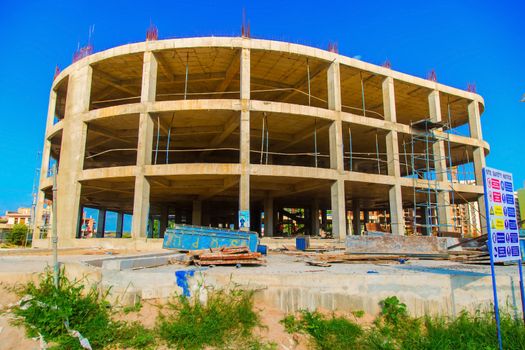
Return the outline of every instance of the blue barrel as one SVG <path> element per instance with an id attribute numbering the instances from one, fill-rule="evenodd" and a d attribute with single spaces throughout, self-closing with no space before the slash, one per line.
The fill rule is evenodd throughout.
<path id="1" fill-rule="evenodd" d="M 296 239 L 296 246 L 297 250 L 305 251 L 305 250 L 309 248 L 309 237 L 305 236 L 297 236 Z"/>
<path id="2" fill-rule="evenodd" d="M 185 225 L 175 225 L 174 228 L 166 230 L 163 243 L 163 248 L 168 249 L 191 250 L 195 250 L 226 247 L 247 247 L 252 252 L 256 252 L 258 241 L 257 233 L 243 231 L 223 229 L 199 226 Z"/>
<path id="3" fill-rule="evenodd" d="M 257 248 L 257 252 L 262 254 L 263 255 L 267 255 L 267 251 L 268 251 L 267 245 L 258 245 Z"/>

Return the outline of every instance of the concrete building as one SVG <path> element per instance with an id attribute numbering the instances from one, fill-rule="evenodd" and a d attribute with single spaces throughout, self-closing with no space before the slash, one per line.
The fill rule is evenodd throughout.
<path id="1" fill-rule="evenodd" d="M 155 220 L 160 227 L 160 237 L 169 223 L 178 222 L 217 226 L 238 227 L 239 218 L 248 219 L 251 228 L 260 231 L 263 211 L 265 236 L 273 236 L 284 208 L 302 208 L 305 232 L 316 234 L 331 210 L 330 230 L 339 238 L 360 231 L 368 211 L 386 211 L 391 232 L 402 236 L 406 232 L 403 210 L 424 199 L 430 187 L 437 198 L 435 219 L 416 212 L 414 226 L 436 221 L 442 227 L 453 226 L 450 204 L 454 192 L 456 202 L 477 202 L 483 212 L 481 171 L 490 146 L 482 139 L 480 116 L 483 111 L 483 98 L 477 94 L 439 84 L 433 79 L 424 79 L 320 49 L 290 43 L 246 38 L 205 37 L 149 41 L 121 46 L 87 56 L 64 69 L 55 79 L 51 88 L 36 217 L 40 218 L 44 199 L 52 199 L 52 178 L 48 176 L 50 162 L 58 162 L 58 232 L 61 245 L 80 245 L 81 216 L 84 208 L 97 208 L 102 214 L 109 211 L 132 216 L 132 239 L 104 238 L 104 232 L 97 233 L 91 242 L 147 242 Z M 475 184 L 451 182 L 447 168 L 471 162 L 475 167 Z M 468 123 L 469 135 L 461 136 L 447 131 Z M 414 142 L 415 137 L 426 137 L 427 144 Z M 49 244 L 48 240 L 34 240 L 36 246 Z M 430 234 L 435 231 L 415 229 L 414 233 Z M 421 124 L 431 128 L 431 136 L 421 129 Z"/>
<path id="2" fill-rule="evenodd" d="M 5 215 L 3 217 L 7 225 L 11 225 L 20 224 L 30 225 L 31 223 L 31 208 L 18 208 L 17 211 L 6 211 Z"/>

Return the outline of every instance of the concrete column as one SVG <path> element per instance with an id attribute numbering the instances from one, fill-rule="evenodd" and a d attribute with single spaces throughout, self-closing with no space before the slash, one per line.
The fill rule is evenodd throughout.
<path id="1" fill-rule="evenodd" d="M 370 220 L 369 215 L 369 211 L 367 210 L 363 210 L 364 222 L 364 224 L 369 223 Z"/>
<path id="2" fill-rule="evenodd" d="M 147 110 L 147 103 L 155 101 L 156 92 L 157 70 L 157 61 L 152 52 L 146 51 L 144 55 L 141 98 L 141 102 L 146 106 L 146 111 L 140 114 L 139 125 L 139 130 L 137 150 L 137 161 L 135 169 L 135 183 L 134 200 L 132 224 L 132 238 L 146 237 L 150 203 L 150 185 L 144 174 L 145 165 L 151 164 L 151 155 L 152 151 L 154 122 Z"/>
<path id="3" fill-rule="evenodd" d="M 159 238 L 163 238 L 166 230 L 168 226 L 169 208 L 168 206 L 163 206 L 161 212 L 160 224 L 159 226 L 160 230 L 159 234 Z"/>
<path id="4" fill-rule="evenodd" d="M 321 225 L 324 231 L 325 229 L 326 231 L 327 217 L 327 213 L 326 209 L 321 209 Z"/>
<path id="5" fill-rule="evenodd" d="M 202 226 L 202 201 L 200 200 L 193 200 L 192 213 L 192 225 Z"/>
<path id="6" fill-rule="evenodd" d="M 473 101 L 468 104 L 469 125 L 471 138 L 482 140 L 482 131 L 480 117 L 479 104 L 477 101 Z M 481 147 L 475 147 L 473 150 L 473 159 L 476 185 L 483 185 L 483 169 L 486 165 L 484 149 Z M 477 200 L 479 211 L 484 217 L 486 211 L 484 195 L 479 195 Z M 485 220 L 480 216 L 482 234 L 487 234 L 487 228 Z"/>
<path id="7" fill-rule="evenodd" d="M 249 108 L 250 98 L 250 50 L 243 47 L 241 55 L 240 79 L 241 81 L 240 86 L 241 108 L 240 131 L 240 172 L 241 170 L 239 189 L 239 211 L 250 211 L 250 112 Z M 249 230 L 249 226 L 242 229 L 245 230 Z"/>
<path id="8" fill-rule="evenodd" d="M 62 122 L 63 126 L 62 141 L 59 168 L 57 179 L 57 197 L 57 214 L 59 245 L 62 239 L 71 239 L 75 238 L 79 222 L 79 217 L 78 215 L 80 203 L 81 185 L 78 180 L 82 174 L 87 133 L 87 125 L 83 121 L 81 115 L 89 110 L 91 84 L 92 82 L 92 69 L 89 65 L 71 73 L 68 80 L 67 96 L 65 110 L 65 116 Z"/>
<path id="9" fill-rule="evenodd" d="M 330 158 L 330 167 L 336 170 L 341 177 L 331 184 L 331 200 L 332 220 L 333 236 L 342 239 L 346 238 L 346 222 L 345 195 L 344 180 L 342 176 L 344 172 L 343 153 L 342 126 L 341 115 L 337 113 L 336 120 L 332 122 L 329 128 Z M 341 102 L 340 73 L 340 67 L 338 62 L 334 62 L 330 66 L 327 73 L 328 103 L 328 108 L 335 111 L 340 112 L 342 107 Z"/>
<path id="10" fill-rule="evenodd" d="M 482 140 L 482 129 L 481 125 L 480 116 L 479 104 L 477 101 L 473 101 L 468 104 L 468 117 L 469 123 L 470 137 L 475 139 Z"/>
<path id="11" fill-rule="evenodd" d="M 264 236 L 267 237 L 273 237 L 274 235 L 274 210 L 273 199 L 271 196 L 267 195 L 264 199 Z"/>
<path id="12" fill-rule="evenodd" d="M 122 238 L 123 234 L 124 220 L 124 213 L 122 212 L 118 212 L 117 215 L 116 235 L 117 238 Z"/>
<path id="13" fill-rule="evenodd" d="M 437 200 L 438 210 L 438 222 L 440 226 L 440 231 L 451 231 L 453 228 L 452 212 L 450 204 L 450 198 L 449 191 L 439 191 Z M 438 141 L 433 144 L 434 165 L 435 167 L 437 181 L 444 182 L 448 182 L 446 154 L 444 141 Z M 439 91 L 435 90 L 428 95 L 430 118 L 433 122 L 438 122 L 442 121 L 440 102 Z"/>
<path id="14" fill-rule="evenodd" d="M 352 200 L 353 220 L 353 234 L 355 235 L 359 235 L 361 234 L 361 230 L 362 224 L 361 226 L 360 204 L 360 200 L 358 199 L 354 199 Z"/>
<path id="15" fill-rule="evenodd" d="M 99 209 L 97 221 L 97 226 L 96 237 L 99 238 L 103 238 L 105 233 L 106 215 L 106 209 L 101 209 L 103 208 Z"/>
<path id="16" fill-rule="evenodd" d="M 319 235 L 320 228 L 319 211 L 319 200 L 316 198 L 314 198 L 311 203 L 310 210 L 311 229 L 313 235 Z"/>
<path id="17" fill-rule="evenodd" d="M 39 238 L 41 234 L 41 228 L 44 223 L 42 219 L 44 209 L 45 197 L 45 193 L 41 190 L 43 181 L 46 179 L 49 170 L 49 166 L 51 147 L 51 142 L 47 138 L 48 131 L 53 124 L 56 106 L 57 94 L 53 89 L 50 93 L 46 123 L 45 139 L 42 153 L 39 184 L 35 211 L 34 226 L 34 237 Z"/>
<path id="18" fill-rule="evenodd" d="M 398 134 L 396 130 L 392 130 L 387 133 L 386 137 L 387 167 L 388 175 L 396 178 L 396 184 L 389 189 L 389 201 L 391 225 L 391 230 L 393 234 L 401 235 L 405 235 L 405 227 L 402 203 L 402 197 L 401 186 L 398 179 L 401 177 L 399 151 Z M 383 102 L 385 120 L 395 123 L 397 120 L 395 98 L 394 81 L 392 77 L 388 77 L 383 80 L 382 86 Z"/>
<path id="19" fill-rule="evenodd" d="M 158 69 L 158 65 L 157 60 L 154 54 L 150 51 L 146 51 L 144 54 L 143 65 L 142 87 L 141 94 L 141 102 L 151 102 L 155 101 L 156 97 L 157 73 Z"/>

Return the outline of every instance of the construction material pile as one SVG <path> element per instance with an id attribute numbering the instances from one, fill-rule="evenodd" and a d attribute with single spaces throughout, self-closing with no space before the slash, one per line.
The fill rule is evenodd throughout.
<path id="1" fill-rule="evenodd" d="M 450 260 L 459 262 L 467 264 L 490 264 L 490 258 L 488 250 L 487 239 L 487 235 L 483 235 L 472 239 L 465 240 L 455 245 L 448 247 L 449 251 Z M 459 249 L 461 250 L 454 250 Z"/>
<path id="2" fill-rule="evenodd" d="M 189 251 L 190 260 L 197 266 L 231 265 L 239 266 L 246 265 L 266 265 L 266 260 L 262 258 L 262 254 L 257 252 L 250 252 L 249 248 L 245 247 L 223 247 L 221 248 L 216 248 L 200 250 Z"/>

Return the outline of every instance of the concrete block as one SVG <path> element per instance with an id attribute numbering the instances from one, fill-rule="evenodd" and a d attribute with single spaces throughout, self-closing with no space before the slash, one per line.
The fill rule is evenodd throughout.
<path id="1" fill-rule="evenodd" d="M 386 235 L 384 236 L 346 236 L 346 253 L 393 254 L 443 254 L 447 252 L 447 239 L 439 237 L 415 236 Z"/>
<path id="2" fill-rule="evenodd" d="M 172 255 L 155 256 L 143 257 L 135 257 L 127 259 L 118 259 L 103 261 L 102 268 L 108 270 L 119 270 L 119 271 L 131 269 L 149 268 L 158 266 L 167 265 L 174 259 L 182 261 L 186 258 L 186 254 L 174 254 Z"/>

